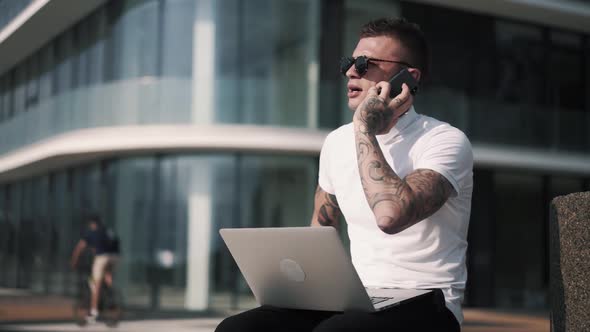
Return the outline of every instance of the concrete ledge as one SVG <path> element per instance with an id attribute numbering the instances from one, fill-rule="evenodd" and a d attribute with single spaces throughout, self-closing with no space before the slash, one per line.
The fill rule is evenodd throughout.
<path id="1" fill-rule="evenodd" d="M 462 0 L 412 0 L 416 2 L 428 3 L 432 5 L 446 7 L 494 16 L 524 21 L 544 26 L 561 28 L 579 32 L 590 33 L 590 4 L 581 1 L 563 0 L 504 0 L 484 1 Z"/>
<path id="2" fill-rule="evenodd" d="M 0 31 L 0 71 L 0 75 L 10 69 L 30 55 L 56 36 L 106 2 L 106 0 L 37 0 L 32 3 Z"/>
<path id="3" fill-rule="evenodd" d="M 247 152 L 297 154 L 317 156 L 328 132 L 315 130 L 273 127 L 238 125 L 142 125 L 131 126 L 104 127 L 76 130 L 53 137 L 0 156 L 0 183 L 15 180 L 82 163 L 110 157 L 151 153 L 196 152 Z"/>
<path id="4" fill-rule="evenodd" d="M 242 152 L 294 154 L 313 156 L 318 156 L 328 131 L 324 130 L 248 125 L 204 125 L 178 124 L 176 125 L 147 125 L 100 127 L 75 130 L 51 137 L 4 154 L 0 154 L 0 183 L 16 180 L 96 160 L 113 157 L 155 153 L 196 152 L 211 152 L 215 153 Z M 475 144 L 473 150 L 476 167 L 486 167 L 522 170 L 553 174 L 572 174 L 576 176 L 590 176 L 590 155 L 550 152 L 523 148 Z"/>

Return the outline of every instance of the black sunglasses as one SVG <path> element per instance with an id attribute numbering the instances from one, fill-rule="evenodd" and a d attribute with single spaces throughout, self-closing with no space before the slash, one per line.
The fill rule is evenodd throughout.
<path id="1" fill-rule="evenodd" d="M 413 66 L 406 62 L 401 61 L 387 60 L 372 58 L 365 56 L 359 56 L 355 58 L 353 57 L 342 57 L 340 61 L 340 72 L 346 76 L 346 73 L 351 67 L 354 63 L 356 72 L 361 76 L 367 72 L 369 63 L 372 62 L 384 62 L 395 63 L 403 65 L 407 67 L 413 68 Z"/>

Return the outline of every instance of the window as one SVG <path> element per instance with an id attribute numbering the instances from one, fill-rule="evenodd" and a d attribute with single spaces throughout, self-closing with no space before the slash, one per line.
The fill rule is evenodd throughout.
<path id="1" fill-rule="evenodd" d="M 36 107 L 39 101 L 39 54 L 35 53 L 25 62 L 26 70 L 26 81 L 25 104 L 25 109 L 28 110 L 32 109 Z"/>

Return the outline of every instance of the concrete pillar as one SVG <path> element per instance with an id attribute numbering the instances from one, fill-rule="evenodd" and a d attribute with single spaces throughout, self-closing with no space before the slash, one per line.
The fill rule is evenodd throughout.
<path id="1" fill-rule="evenodd" d="M 196 16 L 193 28 L 193 62 L 192 69 L 193 73 L 192 78 L 192 122 L 202 124 L 210 124 L 214 122 L 214 108 L 215 94 L 214 90 L 215 84 L 215 4 L 214 0 L 201 0 L 196 3 Z"/>
<path id="2" fill-rule="evenodd" d="M 191 176 L 191 182 L 188 199 L 187 242 L 187 253 L 186 257 L 187 271 L 187 280 L 185 302 L 185 308 L 192 310 L 206 310 L 209 305 L 209 291 L 210 257 L 211 251 L 210 247 L 212 222 L 213 212 L 212 214 L 213 205 L 211 189 L 212 169 L 208 159 L 202 159 L 193 169 Z"/>

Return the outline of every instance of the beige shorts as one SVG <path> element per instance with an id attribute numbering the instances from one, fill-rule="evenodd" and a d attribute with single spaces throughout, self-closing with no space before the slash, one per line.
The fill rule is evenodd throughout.
<path id="1" fill-rule="evenodd" d="M 116 263 L 118 260 L 118 256 L 110 254 L 103 254 L 99 255 L 96 255 L 93 262 L 92 271 L 92 277 L 94 282 L 98 282 L 102 280 L 105 274 L 105 271 L 109 270 L 112 272 Z"/>

